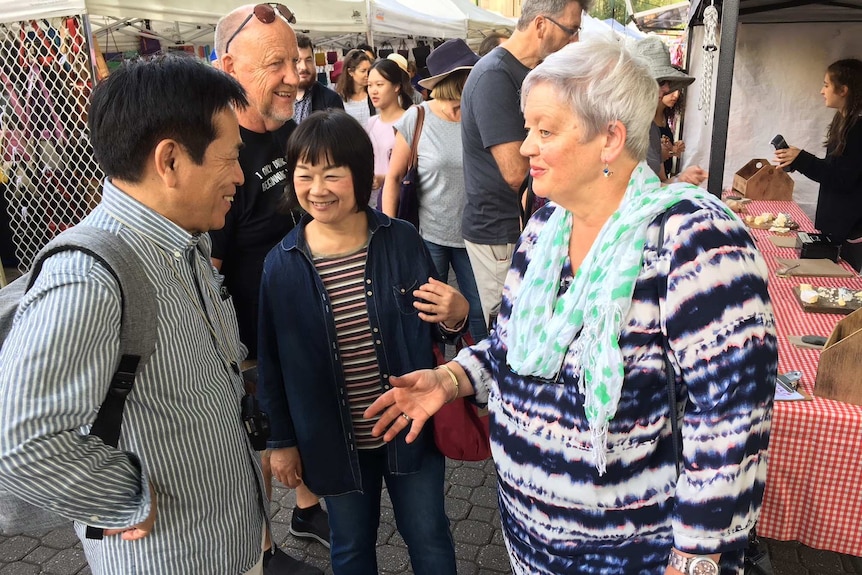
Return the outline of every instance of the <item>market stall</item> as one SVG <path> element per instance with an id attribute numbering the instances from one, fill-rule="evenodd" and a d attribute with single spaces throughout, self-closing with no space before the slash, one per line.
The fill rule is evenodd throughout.
<path id="1" fill-rule="evenodd" d="M 791 144 L 823 157 L 826 130 L 834 111 L 826 109 L 819 93 L 826 67 L 836 59 L 862 55 L 862 0 L 839 2 L 782 2 L 770 0 L 693 0 L 690 15 L 688 73 L 698 79 L 688 91 L 684 124 L 685 163 L 700 165 L 710 170 L 709 190 L 717 195 L 730 186 L 734 173 L 753 158 L 772 158 L 770 140 L 779 132 Z M 797 174 L 791 174 L 796 184 L 794 198 L 811 218 L 816 204 L 817 184 Z M 703 15 L 710 5 L 718 11 L 716 36 L 708 39 L 709 19 Z"/>
<path id="2" fill-rule="evenodd" d="M 855 298 L 836 308 L 840 313 L 824 313 L 825 303 L 806 312 L 797 289 L 802 283 L 817 288 L 844 288 L 854 294 L 862 291 L 862 281 L 847 264 L 841 264 L 849 277 L 803 277 L 780 260 L 800 257 L 797 249 L 775 245 L 776 237 L 795 242 L 795 234 L 777 234 L 761 229 L 752 229 L 752 233 L 769 269 L 769 289 L 777 324 L 779 355 L 779 373 L 801 371 L 799 383 L 806 397 L 795 400 L 775 402 L 769 448 L 769 463 L 761 517 L 757 527 L 758 534 L 773 539 L 798 541 L 810 547 L 862 557 L 862 496 L 862 406 L 820 397 L 815 386 L 821 351 L 802 342 L 799 336 L 808 335 L 828 336 L 847 311 L 862 304 Z M 813 224 L 795 203 L 755 201 L 746 206 L 749 215 L 786 212 L 799 226 L 800 231 L 813 231 Z M 857 374 L 847 374 L 849 378 L 857 378 Z"/>

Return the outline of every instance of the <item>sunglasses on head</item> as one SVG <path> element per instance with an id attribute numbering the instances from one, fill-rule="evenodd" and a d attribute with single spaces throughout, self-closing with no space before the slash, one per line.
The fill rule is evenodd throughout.
<path id="1" fill-rule="evenodd" d="M 229 48 L 232 41 L 243 29 L 253 16 L 266 25 L 275 21 L 276 15 L 276 10 L 289 24 L 296 24 L 296 18 L 293 12 L 281 3 L 262 3 L 254 6 L 252 14 L 248 15 L 245 19 L 227 41 L 225 47 L 225 54 L 229 53 Z"/>

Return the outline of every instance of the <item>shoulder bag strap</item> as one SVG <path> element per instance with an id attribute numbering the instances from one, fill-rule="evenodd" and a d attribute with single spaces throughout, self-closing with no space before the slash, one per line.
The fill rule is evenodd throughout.
<path id="1" fill-rule="evenodd" d="M 417 106 L 417 116 L 415 129 L 411 146 L 410 158 L 408 167 L 408 171 L 414 168 L 418 163 L 418 144 L 424 123 L 425 111 L 424 106 Z"/>
<path id="2" fill-rule="evenodd" d="M 38 275 L 45 260 L 51 255 L 64 251 L 81 251 L 93 257 L 103 265 L 113 276 L 120 288 L 123 306 L 121 323 L 120 344 L 121 352 L 125 355 L 137 355 L 145 362 L 152 354 L 155 348 L 156 336 L 156 326 L 153 319 L 157 317 L 157 307 L 151 283 L 143 272 L 140 258 L 135 252 L 132 247 L 112 232 L 84 224 L 80 224 L 63 232 L 46 245 L 36 257 L 30 275 L 30 287 Z"/>
<path id="3" fill-rule="evenodd" d="M 672 433 L 672 444 L 675 457 L 677 475 L 681 475 L 682 467 L 681 441 L 678 417 L 678 408 L 675 372 L 673 365 L 670 359 L 670 349 L 668 337 L 663 326 L 661 327 L 662 343 L 666 375 L 667 391 L 669 407 L 669 416 Z M 660 312 L 660 325 L 663 314 L 662 299 L 666 298 L 668 279 L 667 274 L 658 274 L 658 301 Z M 659 230 L 658 247 L 659 253 L 663 247 L 665 236 L 665 228 L 670 210 L 666 210 L 662 217 Z"/>
<path id="4" fill-rule="evenodd" d="M 662 341 L 667 379 L 667 389 L 672 435 L 672 444 L 675 456 L 677 476 L 681 475 L 683 463 L 681 447 L 681 436 L 677 414 L 678 406 L 675 384 L 675 372 L 669 354 L 669 343 L 667 335 L 662 328 Z M 770 557 L 767 550 L 760 548 L 755 526 L 751 528 L 748 545 L 744 553 L 745 573 L 762 573 L 763 575 L 772 574 L 773 570 Z M 666 274 L 658 277 L 659 285 L 659 306 L 661 311 L 662 297 L 666 297 L 668 279 Z M 669 210 L 662 215 L 659 233 L 659 251 L 664 243 L 665 227 L 669 214 Z"/>
<path id="5" fill-rule="evenodd" d="M 532 179 L 529 173 L 528 173 L 520 185 L 518 195 L 518 205 L 523 229 L 534 212 L 535 195 L 532 188 Z"/>

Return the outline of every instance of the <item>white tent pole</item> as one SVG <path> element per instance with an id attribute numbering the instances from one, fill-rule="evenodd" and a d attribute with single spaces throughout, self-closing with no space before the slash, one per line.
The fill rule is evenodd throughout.
<path id="1" fill-rule="evenodd" d="M 95 87 L 98 82 L 98 78 L 96 64 L 96 51 L 93 39 L 93 35 L 92 28 L 88 14 L 81 14 L 81 20 L 89 53 L 88 63 L 91 76 L 92 86 Z"/>
<path id="2" fill-rule="evenodd" d="M 370 46 L 374 46 L 374 42 L 372 26 L 373 17 L 372 12 L 372 0 L 366 0 L 366 10 L 367 26 L 366 41 Z"/>
<path id="3" fill-rule="evenodd" d="M 707 190 L 717 197 L 721 197 L 726 158 L 727 138 L 737 37 L 740 4 L 740 0 L 723 0 L 721 12 L 720 44 L 713 115 L 713 129 L 710 150 L 709 172 L 711 176 L 708 181 Z"/>

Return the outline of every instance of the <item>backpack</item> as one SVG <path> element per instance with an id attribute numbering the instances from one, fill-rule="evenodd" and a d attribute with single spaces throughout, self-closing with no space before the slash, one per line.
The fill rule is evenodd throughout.
<path id="1" fill-rule="evenodd" d="M 51 256 L 64 251 L 81 251 L 93 257 L 113 275 L 121 290 L 122 309 L 120 337 L 121 359 L 111 381 L 107 395 L 90 430 L 90 434 L 101 438 L 105 444 L 117 446 L 121 429 L 125 399 L 132 390 L 135 378 L 155 350 L 157 307 L 151 284 L 141 270 L 140 258 L 127 243 L 112 233 L 82 223 L 63 232 L 47 244 L 36 256 L 31 270 L 0 291 L 0 348 L 9 334 L 19 303 L 38 277 L 44 263 Z M 0 535 L 11 535 L 46 531 L 70 524 L 69 520 L 18 498 L 14 493 L 0 487 Z M 87 527 L 87 538 L 101 539 L 102 529 Z"/>

